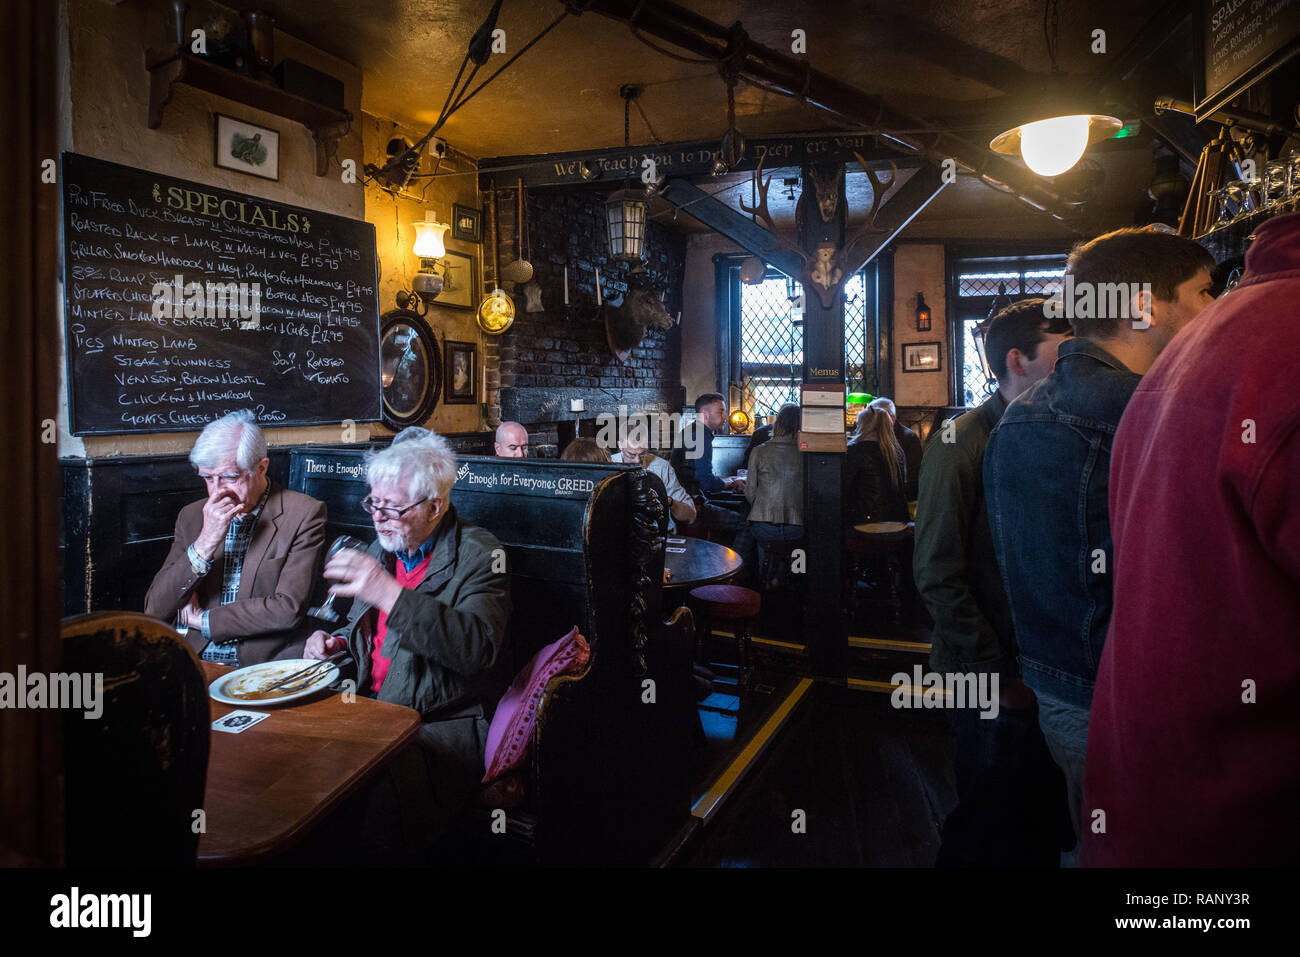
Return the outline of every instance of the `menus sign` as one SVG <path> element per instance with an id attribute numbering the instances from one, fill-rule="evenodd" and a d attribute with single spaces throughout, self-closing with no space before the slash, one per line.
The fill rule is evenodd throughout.
<path id="1" fill-rule="evenodd" d="M 377 276 L 373 225 L 67 153 L 62 158 L 66 346 L 71 430 L 76 435 L 196 430 L 227 412 L 248 408 L 266 425 L 301 425 L 380 419 Z"/>
<path id="2" fill-rule="evenodd" d="M 1300 0 L 1202 0 L 1199 40 L 1204 68 L 1196 103 L 1198 120 L 1218 109 L 1300 50 Z"/>

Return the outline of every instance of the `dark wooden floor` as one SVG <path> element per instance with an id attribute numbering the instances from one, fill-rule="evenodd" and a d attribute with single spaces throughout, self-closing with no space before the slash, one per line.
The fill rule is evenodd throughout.
<path id="1" fill-rule="evenodd" d="M 788 723 L 681 861 L 682 866 L 709 867 L 834 866 L 929 867 L 938 852 L 940 826 L 956 800 L 951 774 L 951 739 L 940 712 L 899 712 L 889 706 L 888 697 L 817 682 Z M 804 812 L 804 833 L 796 832 L 797 811 Z"/>
<path id="2" fill-rule="evenodd" d="M 926 651 L 865 647 L 850 647 L 850 677 L 860 679 L 855 687 L 817 680 L 714 817 L 700 829 L 673 862 L 679 866 L 702 867 L 931 867 L 937 855 L 941 825 L 956 801 L 952 769 L 953 740 L 942 712 L 893 709 L 889 694 L 861 689 L 867 682 L 887 682 L 892 674 L 926 662 Z M 807 655 L 786 646 L 760 643 L 755 646 L 757 669 L 755 685 L 769 693 L 752 696 L 738 719 L 703 713 L 709 754 L 701 766 L 701 792 L 717 777 L 717 770 L 738 753 L 807 672 Z M 865 609 L 850 631 L 860 637 L 923 643 L 929 642 L 928 618 L 914 607 L 898 620 Z M 797 607 L 783 610 L 767 600 L 757 633 L 776 642 L 801 643 Z M 715 638 L 711 661 L 730 659 L 728 643 Z"/>

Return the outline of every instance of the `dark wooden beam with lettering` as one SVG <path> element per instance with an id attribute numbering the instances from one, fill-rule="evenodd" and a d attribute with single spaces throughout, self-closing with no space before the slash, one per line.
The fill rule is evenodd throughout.
<path id="1" fill-rule="evenodd" d="M 617 185 L 630 176 L 640 179 L 646 158 L 654 162 L 657 175 L 672 178 L 708 178 L 719 152 L 719 140 L 709 140 L 544 154 L 494 157 L 480 161 L 479 189 L 490 189 L 493 175 L 508 172 L 510 176 L 498 179 L 502 184 L 522 179 L 525 187 L 595 184 Z M 883 169 L 891 160 L 901 168 L 919 166 L 920 158 L 878 144 L 876 137 L 864 132 L 848 131 L 807 135 L 785 134 L 747 138 L 745 157 L 732 172 L 753 170 L 764 156 L 770 156 L 765 169 L 802 167 L 806 162 L 816 159 L 848 161 L 856 150 L 869 162 L 879 161 Z M 592 174 L 587 179 L 582 174 L 583 166 Z"/>

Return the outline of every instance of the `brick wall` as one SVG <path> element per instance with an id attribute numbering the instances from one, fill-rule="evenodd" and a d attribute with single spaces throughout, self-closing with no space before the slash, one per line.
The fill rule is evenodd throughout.
<path id="1" fill-rule="evenodd" d="M 534 279 L 541 287 L 542 312 L 528 313 L 522 287 L 514 290 L 517 317 L 511 328 L 485 350 L 489 404 L 498 418 L 516 418 L 528 427 L 538 454 L 555 454 L 558 421 L 572 421 L 568 403 L 574 398 L 584 399 L 583 419 L 626 405 L 629 410 L 680 410 L 684 401 L 681 383 L 681 329 L 649 330 L 624 364 L 617 361 L 607 343 L 603 315 L 596 305 L 595 272 L 599 266 L 604 302 L 618 306 L 627 290 L 629 266 L 609 258 L 602 194 L 569 188 L 533 192 L 527 196 L 527 215 Z M 650 280 L 666 288 L 665 307 L 674 318 L 680 312 L 686 238 L 653 222 L 649 224 L 644 265 Z M 500 260 L 503 268 L 514 259 L 514 192 L 502 190 L 498 197 Z M 568 268 L 569 307 L 564 306 L 564 269 Z"/>

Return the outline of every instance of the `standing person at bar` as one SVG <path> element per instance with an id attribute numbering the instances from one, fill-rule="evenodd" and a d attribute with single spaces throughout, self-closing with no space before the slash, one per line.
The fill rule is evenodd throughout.
<path id="1" fill-rule="evenodd" d="M 904 453 L 895 436 L 892 420 L 887 411 L 878 407 L 869 407 L 859 412 L 855 422 L 855 429 L 843 461 L 844 519 L 846 526 L 870 522 L 908 522 L 911 518 L 904 492 L 907 476 L 907 467 Z"/>
<path id="2" fill-rule="evenodd" d="M 754 450 L 745 487 L 745 494 L 751 506 L 749 517 L 750 536 L 757 543 L 773 541 L 793 541 L 803 538 L 803 513 L 805 473 L 803 457 L 796 443 L 800 422 L 800 406 L 789 402 L 780 409 L 774 423 L 772 438 Z M 767 572 L 763 569 L 752 569 L 746 574 L 751 583 L 765 580 Z"/>
<path id="3" fill-rule="evenodd" d="M 497 457 L 513 458 L 528 458 L 529 444 L 529 438 L 526 430 L 520 423 L 512 421 L 503 421 L 498 427 L 495 433 L 494 442 L 495 453 Z"/>
<path id="4" fill-rule="evenodd" d="M 1300 214 L 1274 218 L 1258 228 L 1241 282 L 1167 348 L 1137 388 L 1115 438 L 1109 503 L 1115 540 L 1115 605 L 1099 669 L 1090 729 L 1084 802 L 1083 860 L 1087 865 L 1154 867 L 1252 867 L 1293 865 L 1300 850 L 1295 817 L 1300 780 L 1300 500 L 1296 485 L 1300 472 L 1300 346 L 1293 314 L 1278 308 L 1300 300 Z"/>
<path id="5" fill-rule="evenodd" d="M 419 711 L 423 721 L 416 749 L 407 749 L 371 791 L 363 825 L 363 853 L 367 860 L 420 862 L 438 836 L 472 797 L 484 771 L 484 752 L 490 716 L 507 683 L 505 631 L 510 612 L 509 579 L 499 565 L 500 543 L 490 533 L 459 519 L 448 498 L 455 479 L 455 457 L 443 437 L 431 433 L 370 455 L 365 465 L 370 492 L 362 504 L 371 514 L 378 539 L 367 552 L 346 549 L 331 558 L 324 571 L 338 595 L 355 599 L 347 622 L 333 635 L 318 630 L 306 641 L 306 657 L 322 659 L 346 649 L 355 665 L 358 693 Z"/>
<path id="6" fill-rule="evenodd" d="M 895 437 L 903 452 L 907 467 L 907 477 L 903 493 L 909 502 L 916 500 L 922 454 L 922 442 L 914 431 L 898 422 L 896 406 L 892 399 L 885 397 L 877 397 L 869 404 L 869 408 L 883 409 L 889 416 Z"/>
<path id="7" fill-rule="evenodd" d="M 959 802 L 944 824 L 937 866 L 1055 866 L 1059 858 L 1059 824 L 1066 814 L 1061 779 L 1038 729 L 1034 695 L 1019 677 L 1011 611 L 1002 585 L 986 511 L 982 467 L 989 436 L 1011 401 L 1051 371 L 1071 328 L 1065 318 L 1045 319 L 1042 299 L 1024 299 L 993 316 L 985 332 L 986 355 L 999 387 L 982 405 L 958 417 L 949 428 L 932 436 L 922 460 L 915 530 L 914 577 L 920 595 L 934 621 L 930 667 L 939 674 L 976 674 L 998 685 L 998 717 L 986 720 L 973 708 L 946 710 L 956 738 L 955 768 Z"/>
<path id="8" fill-rule="evenodd" d="M 1137 227 L 1113 231 L 1075 248 L 1067 262 L 1074 293 L 1063 305 L 1076 337 L 1060 346 L 1055 370 L 1011 403 L 990 437 L 984 460 L 984 485 L 993 540 L 1011 608 L 1023 679 L 1037 696 L 1041 728 L 1054 759 L 1065 774 L 1072 821 L 1078 834 L 1089 715 L 1094 683 L 1111 612 L 1114 560 L 1108 510 L 1110 450 L 1121 416 L 1141 378 L 1167 344 L 1210 302 L 1212 257 L 1202 246 L 1176 236 Z M 1073 852 L 1064 863 L 1078 863 Z"/>
<path id="9" fill-rule="evenodd" d="M 178 515 L 172 548 L 145 595 L 145 614 L 167 621 L 177 620 L 184 639 L 203 659 L 240 668 L 274 659 L 299 657 L 304 642 L 303 611 L 309 600 L 324 540 L 326 512 L 324 504 L 306 495 L 284 489 L 269 480 L 265 438 L 250 411 L 237 411 L 207 424 L 190 452 L 190 460 L 207 486 L 208 497 L 186 505 Z"/>

